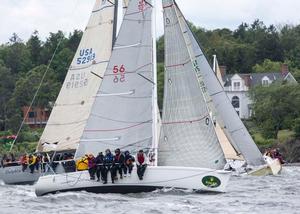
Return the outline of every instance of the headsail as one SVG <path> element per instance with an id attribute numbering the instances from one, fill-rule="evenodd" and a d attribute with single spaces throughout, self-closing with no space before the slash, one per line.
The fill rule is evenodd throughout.
<path id="1" fill-rule="evenodd" d="M 217 56 L 215 55 L 213 55 L 214 59 L 213 64 L 213 70 L 215 73 L 215 74 L 217 77 L 222 86 L 223 86 L 223 81 L 221 71 L 218 63 Z"/>
<path id="2" fill-rule="evenodd" d="M 111 53 L 114 21 L 114 0 L 97 0 L 77 51 L 68 72 L 47 124 L 41 137 L 37 150 L 40 151 L 59 150 L 63 150 L 76 149 L 85 126 L 97 91 L 101 82 L 101 78 L 106 68 Z"/>
<path id="3" fill-rule="evenodd" d="M 98 91 L 95 101 L 76 154 L 76 158 L 88 153 L 93 153 L 95 154 L 108 148 L 113 149 L 118 148 L 134 152 L 140 149 L 151 149 L 153 138 L 153 94 L 154 82 L 153 63 L 152 22 L 152 6 L 150 1 L 140 0 L 131 0 L 126 11 L 110 60 L 101 85 Z"/>
<path id="4" fill-rule="evenodd" d="M 219 123 L 219 121 L 215 120 L 215 130 L 220 143 L 226 159 L 241 160 L 243 160 L 243 158 L 232 146 L 229 139 L 230 139 L 230 137 L 226 135 L 225 131 L 222 129 Z M 213 65 L 213 70 L 220 83 L 223 84 L 222 76 L 221 73 L 216 55 L 213 55 L 213 60 L 214 58 Z M 211 110 L 213 115 L 216 113 L 214 106 Z M 212 107 L 212 102 L 211 105 Z M 214 113 L 213 111 L 214 109 Z"/>
<path id="5" fill-rule="evenodd" d="M 264 160 L 261 153 L 250 135 L 234 109 L 223 88 L 220 83 L 216 77 L 205 56 L 187 24 L 182 14 L 181 15 L 186 27 L 186 35 L 190 38 L 191 44 L 192 49 L 196 59 L 195 62 L 199 68 L 200 73 L 203 83 L 206 87 L 212 100 L 213 105 L 216 109 L 216 114 L 217 120 L 220 124 L 223 130 L 230 136 L 232 144 L 237 151 L 242 154 L 247 163 L 254 166 L 259 165 L 265 164 Z"/>
<path id="6" fill-rule="evenodd" d="M 163 0 L 165 36 L 165 85 L 163 109 L 162 132 L 159 144 L 159 165 L 178 166 L 188 166 L 209 168 L 216 169 L 222 169 L 225 164 L 225 158 L 217 138 L 211 118 L 206 103 L 206 98 L 199 83 L 194 69 L 197 69 L 194 64 L 185 35 L 186 33 L 183 27 L 176 7 L 173 0 Z"/>

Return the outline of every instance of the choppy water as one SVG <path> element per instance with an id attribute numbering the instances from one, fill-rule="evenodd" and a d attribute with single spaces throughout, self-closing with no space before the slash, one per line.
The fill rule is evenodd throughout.
<path id="1" fill-rule="evenodd" d="M 41 197 L 35 197 L 34 186 L 8 186 L 0 185 L 0 214 L 17 213 L 51 213 L 55 214 L 66 213 L 93 213 L 140 214 L 145 213 L 147 214 L 176 213 L 264 213 L 281 214 L 286 213 L 290 214 L 295 213 L 300 213 L 300 167 L 286 167 L 280 176 L 258 177 L 233 177 L 229 184 L 227 193 L 221 194 L 198 194 L 181 191 L 167 190 L 163 190 L 150 193 L 121 195 L 117 194 L 94 194 L 83 192 L 73 192 L 63 193 Z"/>

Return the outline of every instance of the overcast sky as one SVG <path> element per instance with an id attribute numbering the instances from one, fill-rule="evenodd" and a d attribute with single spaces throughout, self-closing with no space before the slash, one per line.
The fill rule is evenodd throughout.
<path id="1" fill-rule="evenodd" d="M 0 43 L 4 43 L 8 41 L 13 32 L 17 33 L 23 40 L 27 40 L 34 30 L 38 30 L 43 41 L 49 32 L 56 32 L 60 29 L 67 33 L 76 29 L 84 29 L 88 19 L 95 0 L 0 0 Z M 279 25 L 287 23 L 290 24 L 300 24 L 300 0 L 177 0 L 177 3 L 188 20 L 192 21 L 195 25 L 203 27 L 207 29 L 224 28 L 234 29 L 243 22 L 251 23 L 258 18 L 268 25 L 271 24 Z M 162 21 L 162 15 L 160 3 L 158 4 L 159 7 L 157 11 L 158 34 L 163 34 Z"/>

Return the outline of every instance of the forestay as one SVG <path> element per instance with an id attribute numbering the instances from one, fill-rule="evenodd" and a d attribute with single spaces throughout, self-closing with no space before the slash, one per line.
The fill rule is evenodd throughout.
<path id="1" fill-rule="evenodd" d="M 152 37 L 151 33 L 152 27 L 151 19 L 152 7 L 150 1 L 138 0 L 130 0 L 112 54 L 110 61 L 99 89 L 89 118 L 77 152 L 75 157 L 79 157 L 87 153 L 91 153 L 95 154 L 108 148 L 112 150 L 118 148 L 135 152 L 139 149 L 150 149 L 152 144 L 153 107 L 153 89 L 155 84 L 153 81 L 154 76 L 153 69 L 153 57 Z"/>
<path id="2" fill-rule="evenodd" d="M 230 141 L 234 147 L 238 152 L 242 154 L 247 163 L 254 166 L 265 164 L 264 160 L 261 153 L 236 112 L 217 78 L 214 73 L 200 47 L 187 24 L 178 8 L 178 11 L 181 15 L 183 20 L 186 27 L 186 33 L 191 41 L 190 46 L 192 47 L 193 53 L 195 57 L 195 64 L 199 67 L 199 72 L 198 74 L 203 80 L 202 86 L 204 84 L 212 100 L 214 108 L 216 109 L 216 117 L 226 134 L 230 136 Z"/>
<path id="3" fill-rule="evenodd" d="M 101 79 L 107 66 L 111 52 L 113 35 L 114 11 L 114 0 L 97 0 L 77 51 L 70 67 L 67 73 L 66 77 L 47 124 L 41 137 L 39 143 L 37 150 L 40 151 L 76 149 L 85 126 L 97 91 L 101 82 Z"/>
<path id="4" fill-rule="evenodd" d="M 223 169 L 225 162 L 225 158 L 217 138 L 212 121 L 209 114 L 204 94 L 199 84 L 193 63 L 186 41 L 184 37 L 185 32 L 180 23 L 179 17 L 173 0 L 163 0 L 164 14 L 165 40 L 165 82 L 163 111 L 162 128 L 162 132 L 159 144 L 159 165 L 166 166 L 175 166 L 198 167 L 217 169 Z"/>

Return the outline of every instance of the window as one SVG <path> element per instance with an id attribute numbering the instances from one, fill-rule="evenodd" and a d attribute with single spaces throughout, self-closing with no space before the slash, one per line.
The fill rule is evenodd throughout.
<path id="1" fill-rule="evenodd" d="M 240 90 L 240 82 L 235 82 L 233 83 L 234 89 L 235 90 Z"/>
<path id="2" fill-rule="evenodd" d="M 235 96 L 232 98 L 232 104 L 234 108 L 239 108 L 240 106 L 240 102 L 239 97 Z"/>
<path id="3" fill-rule="evenodd" d="M 32 111 L 28 113 L 28 117 L 31 118 L 35 118 L 35 112 L 32 112 Z"/>
<path id="4" fill-rule="evenodd" d="M 269 85 L 269 81 L 267 79 L 263 79 L 265 80 L 262 80 L 262 85 L 264 86 L 268 86 Z"/>

